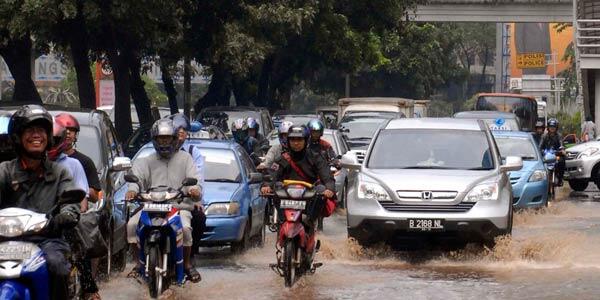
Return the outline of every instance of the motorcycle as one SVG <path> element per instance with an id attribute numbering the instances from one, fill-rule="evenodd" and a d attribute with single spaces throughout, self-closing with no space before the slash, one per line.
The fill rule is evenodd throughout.
<path id="1" fill-rule="evenodd" d="M 556 165 L 560 157 L 558 153 L 553 149 L 545 149 L 543 152 L 544 161 L 546 165 L 548 172 L 548 184 L 549 190 L 548 192 L 551 199 L 555 196 L 555 188 L 558 184 L 558 180 L 556 178 Z"/>
<path id="2" fill-rule="evenodd" d="M 152 298 L 156 298 L 168 289 L 173 280 L 180 286 L 185 283 L 183 260 L 183 229 L 181 219 L 179 215 L 180 210 L 192 210 L 194 206 L 180 203 L 185 196 L 182 191 L 183 187 L 197 185 L 197 179 L 191 178 L 186 178 L 179 189 L 174 189 L 170 187 L 161 186 L 150 188 L 146 192 L 138 194 L 134 201 L 140 204 L 141 214 L 136 232 L 139 238 L 140 250 L 138 259 L 142 262 L 142 273 L 148 284 L 149 291 Z M 124 177 L 127 182 L 139 184 L 139 179 L 134 175 L 129 174 Z"/>
<path id="3" fill-rule="evenodd" d="M 291 287 L 299 276 L 309 273 L 314 273 L 318 267 L 322 266 L 322 263 L 313 263 L 314 256 L 320 247 L 320 241 L 316 240 L 315 223 L 323 207 L 324 199 L 322 195 L 326 188 L 322 186 L 314 186 L 309 183 L 301 181 L 286 180 L 282 183 L 276 184 L 273 194 L 267 196 L 274 199 L 275 206 L 283 212 L 284 219 L 279 228 L 278 238 L 276 244 L 276 253 L 277 263 L 269 265 L 275 272 L 284 278 L 285 287 Z"/>
<path id="4" fill-rule="evenodd" d="M 45 254 L 35 241 L 40 241 L 51 223 L 50 219 L 44 214 L 21 208 L 5 208 L 0 211 L 0 299 L 25 299 L 44 300 L 50 298 L 49 273 L 46 261 Z M 81 289 L 78 270 L 73 266 L 70 273 L 68 285 L 69 298 L 78 299 L 81 295 Z"/>

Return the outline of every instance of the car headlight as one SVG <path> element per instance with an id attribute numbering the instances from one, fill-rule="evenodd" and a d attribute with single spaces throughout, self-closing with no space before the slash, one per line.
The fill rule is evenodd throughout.
<path id="1" fill-rule="evenodd" d="M 379 184 L 375 182 L 366 180 L 365 179 L 364 174 L 359 181 L 358 194 L 358 198 L 364 199 L 375 200 L 385 200 L 389 201 L 391 198 L 386 190 Z"/>
<path id="2" fill-rule="evenodd" d="M 489 201 L 493 201 L 498 199 L 498 182 L 489 182 L 487 183 L 483 183 L 476 186 L 467 194 L 463 201 L 466 202 Z"/>
<path id="3" fill-rule="evenodd" d="M 238 215 L 240 211 L 240 206 L 238 202 L 229 202 L 225 203 L 213 203 L 209 205 L 206 209 L 205 214 L 208 215 Z"/>
<path id="4" fill-rule="evenodd" d="M 544 170 L 535 170 L 531 175 L 528 180 L 528 182 L 536 182 L 546 180 L 547 176 L 547 172 Z"/>
<path id="5" fill-rule="evenodd" d="M 12 217 L 2 217 L 4 218 L 0 218 L 0 236 L 9 237 L 14 237 L 22 235 L 24 231 L 24 224 L 18 218 Z"/>
<path id="6" fill-rule="evenodd" d="M 599 154 L 599 149 L 594 147 L 590 147 L 580 153 L 577 157 L 579 159 L 592 156 L 598 154 Z"/>

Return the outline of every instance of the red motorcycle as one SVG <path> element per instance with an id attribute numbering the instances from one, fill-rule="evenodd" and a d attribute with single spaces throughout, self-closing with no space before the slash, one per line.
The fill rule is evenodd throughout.
<path id="1" fill-rule="evenodd" d="M 313 273 L 323 263 L 313 263 L 314 257 L 320 246 L 320 241 L 316 240 L 316 222 L 323 208 L 324 199 L 322 194 L 326 188 L 322 186 L 315 186 L 303 181 L 288 180 L 277 184 L 271 197 L 274 201 L 278 214 L 284 214 L 279 229 L 276 250 L 277 264 L 271 264 L 271 268 L 285 279 L 285 287 L 291 287 L 299 276 L 309 273 Z"/>

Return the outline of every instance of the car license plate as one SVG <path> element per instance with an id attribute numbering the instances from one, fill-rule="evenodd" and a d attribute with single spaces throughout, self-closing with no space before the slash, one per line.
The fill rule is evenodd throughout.
<path id="1" fill-rule="evenodd" d="M 437 231 L 442 230 L 444 229 L 443 224 L 443 220 L 439 219 L 409 219 L 408 221 L 410 230 L 423 231 Z"/>
<path id="2" fill-rule="evenodd" d="M 171 210 L 172 206 L 171 204 L 150 203 L 149 203 L 145 203 L 144 206 L 143 211 L 152 212 L 168 212 Z"/>
<path id="3" fill-rule="evenodd" d="M 20 244 L 18 245 L 4 245 L 0 246 L 0 260 L 23 260 L 29 258 L 31 254 L 31 250 L 30 245 Z"/>
<path id="4" fill-rule="evenodd" d="M 306 201 L 290 200 L 281 200 L 280 203 L 280 208 L 285 209 L 289 209 L 304 210 L 306 205 Z"/>

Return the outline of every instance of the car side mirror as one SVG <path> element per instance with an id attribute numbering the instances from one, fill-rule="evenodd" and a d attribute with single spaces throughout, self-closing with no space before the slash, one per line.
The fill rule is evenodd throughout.
<path id="1" fill-rule="evenodd" d="M 349 170 L 355 170 L 360 171 L 362 167 L 362 165 L 358 163 L 358 160 L 355 154 L 355 153 L 350 152 L 343 155 L 342 154 L 341 161 L 341 166 L 348 169 Z"/>
<path id="2" fill-rule="evenodd" d="M 112 166 L 110 169 L 111 172 L 118 172 L 128 170 L 132 167 L 132 163 L 130 158 L 128 157 L 115 157 L 113 161 Z"/>
<path id="3" fill-rule="evenodd" d="M 515 156 L 510 156 L 506 157 L 506 163 L 500 166 L 500 171 L 505 172 L 516 171 L 520 170 L 523 166 L 523 161 L 521 157 Z"/>
<path id="4" fill-rule="evenodd" d="M 139 178 L 135 175 L 132 174 L 128 174 L 124 176 L 125 181 L 131 183 L 139 183 Z"/>
<path id="5" fill-rule="evenodd" d="M 262 182 L 264 178 L 263 175 L 263 174 L 257 172 L 253 172 L 249 174 L 249 183 L 254 184 L 254 183 L 258 183 Z"/>
<path id="6" fill-rule="evenodd" d="M 182 183 L 182 186 L 192 186 L 197 185 L 198 181 L 196 178 L 185 178 Z"/>
<path id="7" fill-rule="evenodd" d="M 348 133 L 351 131 L 347 128 L 342 128 L 344 127 L 340 128 L 339 127 L 338 131 L 344 133 Z"/>

